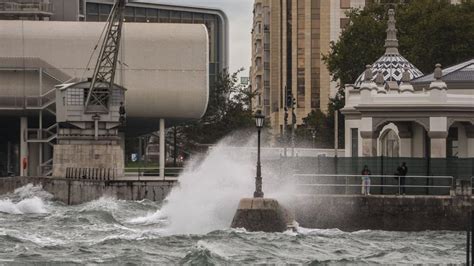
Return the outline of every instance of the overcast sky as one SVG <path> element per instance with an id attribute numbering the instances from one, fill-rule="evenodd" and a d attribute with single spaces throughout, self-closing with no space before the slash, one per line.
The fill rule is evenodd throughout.
<path id="1" fill-rule="evenodd" d="M 229 28 L 230 32 L 229 37 L 230 42 L 229 47 L 230 63 L 229 61 L 230 70 L 235 71 L 241 67 L 245 68 L 244 76 L 248 76 L 248 71 L 251 59 L 251 35 L 250 33 L 252 25 L 252 13 L 254 0 L 141 0 L 147 2 L 168 3 L 178 5 L 190 5 L 215 8 L 223 10 L 227 14 L 229 21 Z"/>

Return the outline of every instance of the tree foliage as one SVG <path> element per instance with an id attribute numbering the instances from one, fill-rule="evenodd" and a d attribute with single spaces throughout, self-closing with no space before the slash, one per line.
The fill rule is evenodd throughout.
<path id="1" fill-rule="evenodd" d="M 449 1 L 431 0 L 415 0 L 405 4 L 396 6 L 396 15 L 400 53 L 424 73 L 432 73 L 435 63 L 440 63 L 445 66 L 449 66 L 473 57 L 474 45 L 474 5 L 474 1 L 465 1 L 457 5 L 451 5 Z M 362 10 L 352 10 L 348 13 L 349 25 L 342 33 L 338 41 L 330 44 L 330 53 L 322 56 L 334 80 L 340 82 L 341 86 L 348 83 L 354 83 L 358 76 L 364 71 L 365 65 L 371 64 L 383 54 L 386 35 L 387 10 L 392 7 L 388 5 L 369 4 Z"/>
<path id="2" fill-rule="evenodd" d="M 177 127 L 180 145 L 188 150 L 195 150 L 201 145 L 214 144 L 227 135 L 234 131 L 239 131 L 245 140 L 245 135 L 250 135 L 254 130 L 254 120 L 252 111 L 250 107 L 251 100 L 256 94 L 238 83 L 238 74 L 244 69 L 241 69 L 236 72 L 231 74 L 225 70 L 219 74 L 213 88 L 210 92 L 208 107 L 204 116 L 198 121 Z"/>
<path id="3" fill-rule="evenodd" d="M 354 83 L 367 64 L 371 64 L 383 55 L 389 8 L 395 8 L 397 24 L 400 53 L 425 74 L 432 73 L 435 63 L 440 63 L 446 67 L 473 58 L 474 54 L 474 1 L 464 1 L 460 4 L 454 6 L 445 0 L 415 0 L 399 5 L 381 5 L 374 3 L 368 5 L 363 9 L 353 9 L 348 12 L 349 24 L 342 33 L 338 41 L 330 43 L 330 52 L 322 57 L 331 73 L 333 80 L 339 82 L 339 90 L 337 96 L 330 101 L 327 115 L 316 112 L 309 113 L 305 120 L 306 126 L 300 130 L 300 135 L 308 139 L 308 132 L 314 127 L 325 130 L 319 137 L 321 147 L 327 146 L 326 142 L 333 144 L 334 134 L 334 110 L 339 110 L 343 108 L 345 103 L 345 96 L 342 88 L 344 84 Z M 344 127 L 343 117 L 339 116 L 339 143 L 343 145 Z"/>

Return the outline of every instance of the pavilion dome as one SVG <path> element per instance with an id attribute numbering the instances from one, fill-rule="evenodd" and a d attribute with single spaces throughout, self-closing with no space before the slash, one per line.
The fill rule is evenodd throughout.
<path id="1" fill-rule="evenodd" d="M 423 73 L 399 53 L 398 49 L 397 30 L 395 26 L 396 23 L 395 18 L 395 13 L 393 9 L 389 9 L 389 16 L 387 34 L 387 38 L 385 42 L 385 47 L 386 49 L 385 54 L 372 64 L 371 68 L 373 75 L 373 81 L 377 76 L 379 72 L 381 72 L 385 82 L 390 81 L 396 81 L 399 85 L 402 81 L 403 74 L 405 70 L 409 72 L 411 80 L 423 76 Z M 365 70 L 357 79 L 355 83 L 355 87 L 359 88 L 364 80 L 365 76 Z"/>

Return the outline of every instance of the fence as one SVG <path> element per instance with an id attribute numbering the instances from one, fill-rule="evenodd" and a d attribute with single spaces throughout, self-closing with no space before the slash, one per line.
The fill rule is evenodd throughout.
<path id="1" fill-rule="evenodd" d="M 390 195 L 406 193 L 408 195 L 450 195 L 451 191 L 454 187 L 454 178 L 450 176 L 405 176 L 405 185 L 401 182 L 401 178 L 397 176 L 389 176 L 373 175 L 369 177 L 371 181 L 370 188 L 371 194 L 381 194 Z M 316 174 L 295 174 L 293 177 L 298 188 L 299 193 L 304 194 L 361 194 L 362 186 L 362 175 L 338 175 Z"/>
<path id="2" fill-rule="evenodd" d="M 367 165 L 373 175 L 384 176 L 391 175 L 395 175 L 397 169 L 404 161 L 408 168 L 408 175 L 413 176 L 450 176 L 455 179 L 468 180 L 474 175 L 474 158 L 400 158 L 378 157 L 345 158 L 323 157 L 312 158 L 307 157 L 294 158 L 295 169 L 297 174 L 320 174 L 343 175 L 360 175 L 364 165 Z"/>
<path id="3" fill-rule="evenodd" d="M 138 179 L 141 177 L 159 177 L 160 168 L 158 167 L 129 167 L 125 168 L 125 176 L 128 177 L 137 177 Z M 181 172 L 183 171 L 183 167 L 166 167 L 165 170 L 165 177 L 178 177 Z"/>

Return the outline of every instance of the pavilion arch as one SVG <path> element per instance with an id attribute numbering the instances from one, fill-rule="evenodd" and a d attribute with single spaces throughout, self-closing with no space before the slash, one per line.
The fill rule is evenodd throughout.
<path id="1" fill-rule="evenodd" d="M 387 157 L 400 157 L 400 142 L 399 131 L 397 127 L 394 123 L 389 123 L 382 128 L 378 140 L 377 155 Z"/>
<path id="2" fill-rule="evenodd" d="M 428 156 L 430 152 L 429 147 L 429 139 L 428 135 L 429 129 L 429 118 L 374 118 L 373 123 L 373 134 L 377 141 L 377 156 L 400 157 L 413 157 L 424 158 Z"/>

